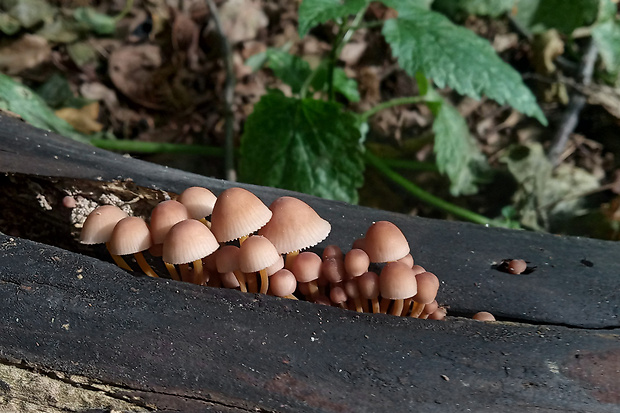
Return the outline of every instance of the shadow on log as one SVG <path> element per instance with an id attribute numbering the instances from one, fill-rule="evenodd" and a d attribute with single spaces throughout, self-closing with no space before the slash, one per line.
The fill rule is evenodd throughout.
<path id="1" fill-rule="evenodd" d="M 217 194 L 231 184 L 111 154 L 47 133 L 0 114 L 0 163 L 3 211 L 0 218 L 0 256 L 0 408 L 20 406 L 20 401 L 34 404 L 33 411 L 62 411 L 66 403 L 57 396 L 30 400 L 21 383 L 32 375 L 75 390 L 83 397 L 82 409 L 197 411 L 371 412 L 382 411 L 554 411 L 618 412 L 620 401 L 620 267 L 617 243 L 480 227 L 464 223 L 427 220 L 298 195 L 332 223 L 332 235 L 321 245 L 338 244 L 345 250 L 374 221 L 386 219 L 398 225 L 410 241 L 415 260 L 443 280 L 438 301 L 450 306 L 450 314 L 470 315 L 485 309 L 505 321 L 486 323 L 456 317 L 440 322 L 356 313 L 307 303 L 204 287 L 167 280 L 133 276 L 104 261 L 96 250 L 87 250 L 77 244 L 69 212 L 60 205 L 66 193 L 93 202 L 112 192 L 141 215 L 168 193 L 178 193 L 192 185 L 205 186 Z M 537 268 L 528 275 L 509 275 L 494 268 L 505 258 L 523 258 Z M 245 185 L 267 203 L 289 192 Z"/>

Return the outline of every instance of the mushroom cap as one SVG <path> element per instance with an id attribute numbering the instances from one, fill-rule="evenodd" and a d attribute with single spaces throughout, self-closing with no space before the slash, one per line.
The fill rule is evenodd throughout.
<path id="1" fill-rule="evenodd" d="M 224 288 L 234 289 L 238 287 L 239 287 L 239 283 L 234 272 L 224 272 L 226 273 L 221 273 L 220 272 L 219 277 Z"/>
<path id="2" fill-rule="evenodd" d="M 506 267 L 507 271 L 511 274 L 520 274 L 524 272 L 527 268 L 527 262 L 521 259 L 513 259 L 508 262 L 507 261 Z"/>
<path id="3" fill-rule="evenodd" d="M 284 268 L 285 267 L 285 263 L 284 258 L 280 255 L 278 260 L 273 264 L 268 267 L 267 266 L 264 270 L 268 276 L 271 276 L 278 271 Z"/>
<path id="4" fill-rule="evenodd" d="M 293 262 L 291 269 L 298 282 L 305 283 L 319 279 L 322 261 L 320 256 L 313 252 L 309 251 L 305 251 L 296 256 Z"/>
<path id="5" fill-rule="evenodd" d="M 110 205 L 104 205 L 96 208 L 90 213 L 83 224 L 80 236 L 80 242 L 84 244 L 98 244 L 108 242 L 115 226 L 121 219 L 128 217 L 128 214 L 116 206 Z"/>
<path id="6" fill-rule="evenodd" d="M 380 293 L 383 298 L 394 300 L 412 297 L 417 294 L 417 286 L 415 274 L 412 269 L 405 264 L 400 262 L 389 262 L 382 270 L 379 279 L 380 289 Z"/>
<path id="7" fill-rule="evenodd" d="M 231 272 L 235 271 L 239 269 L 239 247 L 232 245 L 225 245 L 215 252 L 215 262 L 216 268 L 218 273 L 224 273 Z"/>
<path id="8" fill-rule="evenodd" d="M 244 241 L 239 250 L 239 267 L 242 272 L 249 273 L 260 271 L 278 262 L 281 257 L 272 243 L 266 238 L 260 235 L 252 235 Z"/>
<path id="9" fill-rule="evenodd" d="M 288 270 L 283 268 L 273 274 L 270 278 L 269 286 L 272 294 L 282 297 L 293 294 L 297 287 L 297 281 L 293 273 Z"/>
<path id="10" fill-rule="evenodd" d="M 173 225 L 190 217 L 187 208 L 180 202 L 173 200 L 169 200 L 158 203 L 152 210 L 150 220 L 150 226 L 153 242 L 155 244 L 162 244 L 168 232 Z"/>
<path id="11" fill-rule="evenodd" d="M 323 261 L 321 267 L 321 277 L 333 284 L 341 283 L 346 277 L 346 273 L 344 267 L 344 263 L 342 259 L 332 258 L 328 258 Z"/>
<path id="12" fill-rule="evenodd" d="M 397 261 L 403 262 L 404 263 L 413 268 L 414 264 L 414 260 L 411 254 L 409 253 Z"/>
<path id="13" fill-rule="evenodd" d="M 475 320 L 482 321 L 496 321 L 495 317 L 491 314 L 492 313 L 482 311 L 475 314 L 474 315 L 472 318 Z"/>
<path id="14" fill-rule="evenodd" d="M 163 257 L 164 262 L 172 264 L 184 264 L 201 259 L 211 254 L 218 249 L 219 244 L 212 233 L 205 225 L 198 221 L 193 219 L 189 219 L 176 223 L 170 230 L 166 236 L 163 243 Z"/>
<path id="15" fill-rule="evenodd" d="M 134 254 L 149 249 L 152 244 L 151 234 L 147 224 L 141 217 L 127 217 L 120 220 L 115 226 L 109 241 L 109 250 L 111 254 L 118 255 L 125 255 Z"/>
<path id="16" fill-rule="evenodd" d="M 420 317 L 427 316 L 431 314 L 437 310 L 439 306 L 436 300 L 432 301 L 432 302 L 425 305 L 420 316 Z"/>
<path id="17" fill-rule="evenodd" d="M 348 297 L 343 287 L 339 286 L 334 286 L 336 287 L 331 288 L 329 296 L 331 301 L 335 304 L 339 304 L 343 303 L 347 301 Z"/>
<path id="18" fill-rule="evenodd" d="M 428 272 L 423 272 L 415 275 L 417 286 L 417 294 L 413 297 L 414 301 L 423 304 L 428 304 L 435 300 L 440 284 L 438 279 L 434 273 Z"/>
<path id="19" fill-rule="evenodd" d="M 366 252 L 360 249 L 353 248 L 345 254 L 344 261 L 345 270 L 349 278 L 357 277 L 361 275 L 367 271 L 370 264 L 370 260 Z"/>
<path id="20" fill-rule="evenodd" d="M 371 263 L 381 263 L 385 262 L 396 261 L 406 256 L 410 251 L 409 245 L 404 235 L 396 225 L 388 221 L 379 221 L 372 224 L 367 231 L 365 236 L 364 249 L 370 258 Z"/>
<path id="21" fill-rule="evenodd" d="M 212 213 L 217 197 L 209 190 L 202 187 L 195 186 L 188 188 L 181 193 L 178 198 L 177 201 L 181 203 L 187 208 L 190 218 L 199 220 L 208 216 Z"/>
<path id="22" fill-rule="evenodd" d="M 265 236 L 273 243 L 280 254 L 286 254 L 295 251 L 299 251 L 313 246 L 324 240 L 331 231 L 331 226 L 329 222 L 323 219 L 306 203 L 296 198 L 287 196 L 284 196 L 277 199 L 271 204 L 269 208 L 273 213 L 273 215 L 267 224 L 259 230 L 259 234 Z"/>
<path id="23" fill-rule="evenodd" d="M 443 320 L 445 319 L 447 315 L 447 311 L 446 309 L 442 307 L 438 307 L 435 311 L 428 316 L 428 319 L 435 320 Z"/>
<path id="24" fill-rule="evenodd" d="M 378 297 L 380 292 L 379 283 L 379 276 L 375 272 L 371 271 L 367 271 L 367 272 L 356 278 L 359 292 L 361 297 L 365 299 L 374 299 Z"/>
<path id="25" fill-rule="evenodd" d="M 266 224 L 270 219 L 272 215 L 271 211 L 260 199 L 250 192 L 242 188 L 234 187 L 226 190 L 218 197 L 213 208 L 211 219 L 211 230 L 219 242 L 228 242 L 251 234 Z"/>

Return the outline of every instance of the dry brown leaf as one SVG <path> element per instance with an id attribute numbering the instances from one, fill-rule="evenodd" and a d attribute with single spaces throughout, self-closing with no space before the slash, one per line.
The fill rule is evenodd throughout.
<path id="1" fill-rule="evenodd" d="M 267 27 L 269 21 L 262 9 L 260 2 L 249 0 L 229 0 L 222 5 L 219 10 L 219 15 L 222 25 L 222 30 L 232 44 L 248 40 L 254 39 L 260 29 Z"/>
<path id="2" fill-rule="evenodd" d="M 78 109 L 69 107 L 60 109 L 54 112 L 58 117 L 65 120 L 78 131 L 85 134 L 89 134 L 102 131 L 103 125 L 97 122 L 99 111 L 99 102 L 93 102 Z"/>
<path id="3" fill-rule="evenodd" d="M 23 70 L 35 67 L 49 59 L 51 55 L 51 47 L 45 38 L 36 35 L 24 34 L 21 38 L 7 46 L 0 49 L 0 72 L 10 75 L 14 75 L 19 73 Z"/>

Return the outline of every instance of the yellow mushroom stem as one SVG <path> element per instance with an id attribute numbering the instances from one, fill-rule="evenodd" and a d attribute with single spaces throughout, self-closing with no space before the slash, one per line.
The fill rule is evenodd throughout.
<path id="1" fill-rule="evenodd" d="M 285 259 L 285 268 L 290 270 L 291 269 L 296 257 L 298 256 L 300 252 L 299 250 L 295 250 L 286 254 Z"/>
<path id="2" fill-rule="evenodd" d="M 192 282 L 193 278 L 193 276 L 191 268 L 190 268 L 188 263 L 184 263 L 186 264 L 179 264 L 179 268 L 181 276 L 182 281 L 187 282 Z"/>
<path id="3" fill-rule="evenodd" d="M 294 300 L 298 300 L 298 298 L 291 294 L 289 295 L 284 296 L 284 298 L 292 299 Z"/>
<path id="4" fill-rule="evenodd" d="M 169 263 L 165 263 L 167 262 L 164 263 L 170 275 L 173 280 L 181 281 L 181 279 L 174 265 Z"/>
<path id="5" fill-rule="evenodd" d="M 392 300 L 390 300 L 386 298 L 382 298 L 379 307 L 379 312 L 384 314 L 388 312 L 387 311 Z M 373 303 L 373 311 L 374 309 L 374 301 Z"/>
<path id="6" fill-rule="evenodd" d="M 392 310 L 391 310 L 390 314 L 393 315 L 400 316 L 401 313 L 403 309 L 404 300 L 402 299 L 396 299 L 398 300 L 393 300 Z"/>
<path id="7" fill-rule="evenodd" d="M 129 271 L 133 271 L 132 269 L 121 256 L 113 254 L 110 252 L 110 248 L 109 241 L 106 245 L 107 249 L 110 254 L 116 265 L 125 270 Z"/>
<path id="8" fill-rule="evenodd" d="M 356 297 L 354 298 L 355 310 L 360 313 L 364 312 L 363 306 L 363 302 L 362 301 L 359 297 Z"/>
<path id="9" fill-rule="evenodd" d="M 256 273 L 248 273 L 250 274 L 246 274 L 247 287 L 247 291 L 251 293 L 257 293 L 258 291 L 258 282 Z"/>
<path id="10" fill-rule="evenodd" d="M 401 316 L 406 317 L 409 312 L 409 311 L 411 308 L 411 303 L 413 299 L 414 298 L 410 297 L 406 299 L 405 299 L 403 303 L 403 308 L 400 315 Z"/>
<path id="11" fill-rule="evenodd" d="M 198 220 L 210 229 L 211 227 L 211 222 L 207 220 L 205 219 L 207 218 L 202 218 Z"/>
<path id="12" fill-rule="evenodd" d="M 153 270 L 147 262 L 141 252 L 138 252 L 133 254 L 138 264 L 144 273 L 149 276 L 155 278 L 159 278 L 159 277 Z"/>
<path id="13" fill-rule="evenodd" d="M 260 283 L 260 291 L 258 291 L 262 294 L 267 294 L 269 283 L 269 278 L 267 274 L 266 269 L 263 269 L 259 271 L 259 273 L 261 282 Z"/>
<path id="14" fill-rule="evenodd" d="M 420 318 L 420 316 L 422 313 L 425 307 L 425 304 L 419 303 L 414 301 L 414 304 L 410 314 L 410 317 L 416 318 Z"/>
<path id="15" fill-rule="evenodd" d="M 241 246 L 246 239 L 249 238 L 250 235 L 245 235 L 239 238 L 239 245 Z"/>
<path id="16" fill-rule="evenodd" d="M 246 285 L 246 277 L 244 273 L 238 270 L 234 270 L 234 274 L 239 284 L 239 287 L 241 292 L 248 292 Z"/>

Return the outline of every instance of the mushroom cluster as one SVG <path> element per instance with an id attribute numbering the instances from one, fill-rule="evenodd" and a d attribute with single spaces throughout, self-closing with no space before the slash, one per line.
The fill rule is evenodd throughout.
<path id="1" fill-rule="evenodd" d="M 238 289 L 243 292 L 260 293 L 336 306 L 358 312 L 381 313 L 419 318 L 443 319 L 447 311 L 437 305 L 438 277 L 415 263 L 405 236 L 397 226 L 387 221 L 374 222 L 367 230 L 364 237 L 355 241 L 348 252 L 344 253 L 338 245 L 327 245 L 321 255 L 309 250 L 326 239 L 332 226 L 306 203 L 294 197 L 284 196 L 277 199 L 268 207 L 256 196 L 243 188 L 228 188 L 217 197 L 206 188 L 194 187 L 187 189 L 174 200 L 163 201 L 153 209 L 148 223 L 140 217 L 129 217 L 117 207 L 107 205 L 95 209 L 84 222 L 80 241 L 87 244 L 105 243 L 115 262 L 128 271 L 134 270 L 122 256 L 133 256 L 141 271 L 152 277 L 167 276 L 154 270 L 142 255 L 147 251 L 153 261 L 162 260 L 171 279 L 215 287 Z"/>

